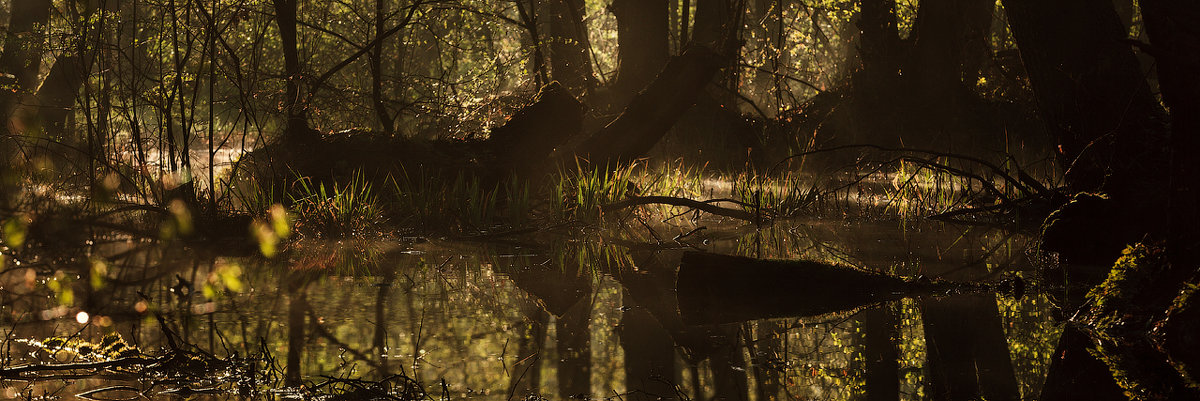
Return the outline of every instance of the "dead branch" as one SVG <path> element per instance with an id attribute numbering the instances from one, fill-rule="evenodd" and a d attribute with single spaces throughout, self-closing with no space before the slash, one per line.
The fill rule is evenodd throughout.
<path id="1" fill-rule="evenodd" d="M 722 207 L 716 205 L 713 203 L 729 201 L 722 199 L 716 200 L 700 201 L 684 198 L 664 196 L 638 196 L 600 206 L 602 211 L 612 211 L 634 206 L 654 204 L 661 204 L 674 206 L 687 207 L 712 214 L 753 222 L 761 222 L 764 218 L 742 210 Z"/>

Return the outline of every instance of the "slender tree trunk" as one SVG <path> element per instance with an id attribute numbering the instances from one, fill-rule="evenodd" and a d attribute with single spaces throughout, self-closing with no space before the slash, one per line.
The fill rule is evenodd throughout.
<path id="1" fill-rule="evenodd" d="M 585 7 L 583 0 L 550 0 L 550 26 L 549 45 L 551 65 L 554 79 L 559 81 L 575 95 L 591 94 L 595 85 L 589 55 L 589 43 L 586 23 L 583 19 Z"/>
<path id="2" fill-rule="evenodd" d="M 382 57 L 383 41 L 379 40 L 373 48 L 369 56 L 372 85 L 372 101 L 376 116 L 383 131 L 387 135 L 391 136 L 395 134 L 394 125 L 384 102 L 383 91 L 383 74 Z M 375 0 L 375 8 L 374 29 L 376 38 L 382 37 L 384 32 L 384 20 L 387 12 L 384 0 Z"/>
<path id="3" fill-rule="evenodd" d="M 691 4 L 690 0 L 681 0 L 679 27 L 679 41 L 680 45 L 679 54 L 686 48 L 685 44 L 690 40 L 689 29 L 691 22 Z"/>
<path id="4" fill-rule="evenodd" d="M 534 50 L 531 56 L 536 85 L 540 87 L 548 83 L 549 79 L 545 66 L 545 57 L 543 51 L 541 38 L 538 27 L 537 14 L 538 5 L 536 0 L 528 0 L 528 4 L 524 3 L 527 0 L 514 0 L 522 23 L 528 34 Z"/>

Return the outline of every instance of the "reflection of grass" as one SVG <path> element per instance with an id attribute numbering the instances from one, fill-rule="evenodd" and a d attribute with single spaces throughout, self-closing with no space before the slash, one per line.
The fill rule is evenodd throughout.
<path id="1" fill-rule="evenodd" d="M 490 183 L 479 177 L 460 173 L 451 177 L 439 174 L 428 174 L 419 170 L 415 176 L 406 172 L 390 179 L 394 201 L 388 205 L 391 215 L 402 216 L 406 223 L 428 229 L 439 226 L 451 229 L 481 231 L 504 225 L 513 226 L 520 225 L 528 218 L 531 207 L 531 187 L 528 181 L 516 178 L 501 179 Z"/>

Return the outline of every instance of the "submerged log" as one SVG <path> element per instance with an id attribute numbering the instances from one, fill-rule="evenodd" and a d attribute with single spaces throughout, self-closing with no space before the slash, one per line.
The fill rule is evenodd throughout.
<path id="1" fill-rule="evenodd" d="M 677 295 L 682 318 L 686 324 L 699 324 L 744 321 L 767 318 L 814 316 L 853 309 L 865 305 L 897 299 L 919 293 L 925 293 L 942 288 L 951 289 L 952 285 L 921 282 L 908 282 L 900 278 L 809 261 L 776 261 L 687 251 L 682 258 L 677 281 Z"/>

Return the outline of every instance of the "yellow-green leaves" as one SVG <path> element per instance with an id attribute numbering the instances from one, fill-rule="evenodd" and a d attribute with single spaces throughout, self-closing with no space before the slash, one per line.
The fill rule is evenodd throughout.
<path id="1" fill-rule="evenodd" d="M 28 226 L 28 222 L 26 217 L 22 215 L 17 215 L 5 220 L 2 225 L 3 237 L 4 242 L 9 246 L 13 248 L 20 248 L 25 243 Z"/>
<path id="2" fill-rule="evenodd" d="M 102 259 L 95 258 L 90 261 L 90 274 L 89 276 L 91 288 L 97 290 L 103 288 L 105 284 L 108 271 L 108 264 Z"/>
<path id="3" fill-rule="evenodd" d="M 276 203 L 269 208 L 266 222 L 258 219 L 251 223 L 249 229 L 252 236 L 258 245 L 262 255 L 269 258 L 274 257 L 278 250 L 278 246 L 282 239 L 286 239 L 291 235 L 293 218 L 281 204 Z"/>
<path id="4" fill-rule="evenodd" d="M 202 288 L 202 293 L 206 299 L 212 300 L 218 297 L 222 288 L 226 289 L 233 292 L 240 292 L 244 287 L 241 277 L 242 273 L 242 268 L 238 263 L 222 261 L 217 263 L 214 269 L 208 276 Z"/>

